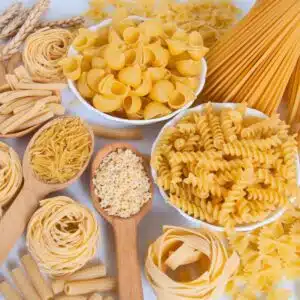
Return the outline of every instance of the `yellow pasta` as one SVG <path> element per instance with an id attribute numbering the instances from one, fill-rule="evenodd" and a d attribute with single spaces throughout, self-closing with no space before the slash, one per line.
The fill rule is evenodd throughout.
<path id="1" fill-rule="evenodd" d="M 21 297 L 7 282 L 3 281 L 0 284 L 0 293 L 6 298 L 4 299 L 11 300 L 21 300 Z"/>
<path id="2" fill-rule="evenodd" d="M 96 218 L 87 208 L 71 199 L 63 196 L 60 196 L 40 201 L 40 208 L 34 213 L 29 222 L 27 230 L 26 241 L 29 251 L 38 263 L 41 270 L 52 276 L 62 276 L 70 274 L 78 270 L 89 260 L 96 254 L 96 249 L 98 240 L 99 230 Z M 65 254 L 67 252 L 67 259 Z"/>
<path id="3" fill-rule="evenodd" d="M 166 115 L 181 108 L 195 99 L 194 93 L 199 85 L 203 57 L 208 49 L 204 47 L 201 35 L 195 31 L 189 34 L 172 23 L 165 24 L 159 20 L 147 20 L 142 22 L 125 18 L 125 11 L 117 9 L 113 16 L 112 25 L 93 31 L 82 29 L 74 41 L 73 47 L 81 54 L 62 62 L 65 76 L 75 81 L 79 93 L 99 111 L 123 118 L 142 119 L 158 118 Z M 159 102 L 164 105 L 155 103 L 148 105 L 152 102 Z"/>

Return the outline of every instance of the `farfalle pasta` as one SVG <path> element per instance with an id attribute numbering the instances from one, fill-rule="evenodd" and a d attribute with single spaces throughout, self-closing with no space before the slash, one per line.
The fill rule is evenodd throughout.
<path id="1" fill-rule="evenodd" d="M 215 110 L 212 104 L 208 103 L 202 112 L 192 112 L 185 115 L 173 127 L 167 127 L 160 137 L 155 147 L 151 160 L 151 164 L 157 175 L 157 183 L 167 194 L 171 204 L 189 215 L 215 225 L 223 226 L 230 231 L 233 227 L 252 224 L 262 221 L 276 211 L 287 206 L 290 199 L 294 199 L 298 194 L 297 177 L 297 144 L 294 136 L 289 135 L 288 126 L 276 116 L 265 119 L 254 119 L 245 115 L 246 107 L 238 104 L 235 109 L 225 108 L 219 111 Z"/>
<path id="2" fill-rule="evenodd" d="M 202 59 L 208 50 L 203 44 L 202 36 L 197 32 L 188 33 L 173 24 L 163 24 L 162 20 L 152 19 L 141 22 L 131 19 L 124 19 L 125 15 L 117 10 L 110 26 L 93 31 L 82 28 L 73 42 L 73 47 L 79 53 L 62 61 L 63 71 L 66 77 L 76 82 L 77 89 L 83 98 L 90 102 L 99 111 L 123 118 L 132 119 L 151 119 L 165 116 L 181 108 L 195 99 L 195 92 L 200 82 L 200 75 L 202 71 Z"/>

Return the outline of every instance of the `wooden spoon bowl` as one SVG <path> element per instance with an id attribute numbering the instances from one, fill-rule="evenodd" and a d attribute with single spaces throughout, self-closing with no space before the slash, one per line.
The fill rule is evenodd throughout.
<path id="1" fill-rule="evenodd" d="M 52 184 L 43 181 L 36 176 L 31 166 L 29 152 L 36 139 L 42 132 L 56 123 L 66 118 L 75 118 L 73 117 L 66 116 L 54 119 L 47 123 L 35 133 L 27 146 L 23 159 L 23 168 L 24 184 L 18 195 L 0 221 L 0 241 L 6 241 L 1 243 L 0 252 L 0 264 L 4 261 L 12 247 L 23 233 L 29 220 L 36 209 L 37 209 L 40 199 L 44 198 L 47 194 L 64 189 L 78 179 L 86 169 L 88 165 L 94 149 L 94 137 L 92 129 L 84 122 L 85 126 L 89 132 L 91 140 L 91 149 L 89 157 L 80 171 L 76 175 L 76 176 L 64 183 Z M 13 231 L 12 228 L 12 219 L 13 221 Z"/>
<path id="2" fill-rule="evenodd" d="M 103 148 L 97 153 L 92 163 L 90 183 L 90 191 L 94 207 L 113 227 L 115 235 L 116 251 L 117 257 L 119 296 L 119 300 L 139 300 L 143 299 L 140 267 L 138 259 L 137 248 L 137 227 L 142 218 L 152 209 L 153 187 L 153 183 L 148 164 L 144 159 L 143 155 L 132 146 L 126 143 L 114 143 Z M 106 211 L 100 206 L 100 199 L 95 193 L 95 187 L 93 181 L 96 171 L 99 167 L 101 162 L 109 153 L 114 152 L 119 148 L 124 149 L 129 149 L 138 156 L 142 158 L 144 168 L 150 181 L 150 192 L 152 196 L 150 200 L 145 204 L 138 213 L 128 218 L 124 218 L 108 215 Z"/>

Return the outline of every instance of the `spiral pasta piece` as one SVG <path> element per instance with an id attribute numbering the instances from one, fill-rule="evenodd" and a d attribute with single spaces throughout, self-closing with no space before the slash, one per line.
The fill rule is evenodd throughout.
<path id="1" fill-rule="evenodd" d="M 4 143 L 0 141 L 0 210 L 6 205 L 10 203 L 13 199 L 21 186 L 23 179 L 22 168 L 20 160 L 16 152 L 10 147 Z M 1 218 L 1 212 L 0 215 Z"/>
<path id="2" fill-rule="evenodd" d="M 46 199 L 40 202 L 40 208 L 33 214 L 28 225 L 26 239 L 27 246 L 32 255 L 40 266 L 41 270 L 52 276 L 62 276 L 70 274 L 81 268 L 89 260 L 96 254 L 96 249 L 98 240 L 99 230 L 95 215 L 82 205 L 67 197 L 62 196 Z"/>
<path id="3" fill-rule="evenodd" d="M 230 112 L 230 110 L 222 110 L 220 117 L 221 127 L 226 141 L 228 142 L 232 142 L 238 139 L 237 138 L 235 131 L 234 124 L 231 117 Z"/>
<path id="4" fill-rule="evenodd" d="M 287 197 L 284 196 L 277 191 L 276 190 L 268 189 L 264 189 L 252 187 L 250 187 L 247 189 L 248 195 L 248 197 L 251 201 L 252 199 L 255 200 L 264 201 L 272 203 L 275 207 L 279 205 L 282 206 L 286 205 L 288 201 Z"/>
<path id="5" fill-rule="evenodd" d="M 217 299 L 223 294 L 226 284 L 230 281 L 237 270 L 239 265 L 239 257 L 235 251 L 230 256 L 227 251 L 223 240 L 217 235 L 212 232 L 202 229 L 192 229 L 170 226 L 165 226 L 163 230 L 165 232 L 153 243 L 149 247 L 145 265 L 146 276 L 154 290 L 158 299 Z M 169 276 L 170 270 L 179 275 L 181 273 L 176 273 L 179 267 L 186 268 L 187 277 L 184 281 L 174 279 Z M 201 264 L 200 259 L 204 254 L 208 259 L 207 270 L 203 272 L 196 270 L 196 273 L 201 274 L 193 278 L 192 272 L 193 268 L 198 269 Z M 194 262 L 193 267 L 189 266 Z"/>
<path id="6" fill-rule="evenodd" d="M 205 150 L 210 150 L 214 149 L 214 145 L 212 133 L 208 123 L 207 118 L 206 116 L 199 116 L 199 117 L 196 124 L 197 125 L 197 129 L 203 140 Z"/>

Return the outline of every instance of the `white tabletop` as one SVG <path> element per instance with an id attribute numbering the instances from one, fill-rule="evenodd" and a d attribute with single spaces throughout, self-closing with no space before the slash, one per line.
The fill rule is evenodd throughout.
<path id="1" fill-rule="evenodd" d="M 152 291 L 143 274 L 144 262 L 148 246 L 153 241 L 161 234 L 162 225 L 170 225 L 193 226 L 193 224 L 185 219 L 171 207 L 165 204 L 156 188 L 155 192 L 152 210 L 139 225 L 138 238 L 139 256 L 142 275 L 144 295 L 144 300 L 152 300 L 156 299 Z M 98 220 L 101 227 L 101 237 L 98 248 L 97 259 L 103 261 L 108 267 L 109 275 L 116 275 L 115 260 L 115 253 L 113 233 L 111 227 L 98 214 Z M 88 0 L 52 0 L 50 8 L 45 17 L 49 19 L 56 19 L 65 18 L 82 14 L 88 8 Z M 63 91 L 63 103 L 67 109 L 67 113 L 81 117 L 85 120 L 114 127 L 118 127 L 122 126 L 103 119 L 93 112 L 89 110 L 75 98 L 69 90 Z M 84 204 L 96 213 L 91 203 L 89 192 L 89 170 L 87 170 L 79 180 L 71 186 L 58 194 L 64 194 Z M 163 124 L 151 125 L 143 128 L 144 140 L 131 143 L 142 153 L 150 154 L 151 145 Z M 11 252 L 6 262 L 0 269 L 0 280 L 5 278 L 9 281 L 8 270 L 19 264 L 18 255 L 26 250 L 24 241 L 24 237 L 22 237 Z M 26 137 L 21 139 L 11 139 L 3 141 L 14 147 L 21 157 L 30 137 Z M 234 2 L 246 13 L 255 1 L 255 0 L 239 0 Z M 113 142 L 113 141 L 100 138 L 96 138 L 95 150 L 97 151 L 106 144 Z M 5 8 L 12 3 L 12 0 L 0 0 L 0 13 Z M 293 295 L 298 294 L 300 300 L 300 285 L 297 289 L 295 284 L 291 283 L 286 284 L 295 291 Z M 27 5 L 31 5 L 36 2 L 33 0 L 22 0 Z M 0 245 L 6 241 L 0 241 Z M 0 295 L 0 300 L 4 299 Z M 295 295 L 293 299 L 297 299 Z M 221 298 L 226 300 L 226 297 Z"/>

